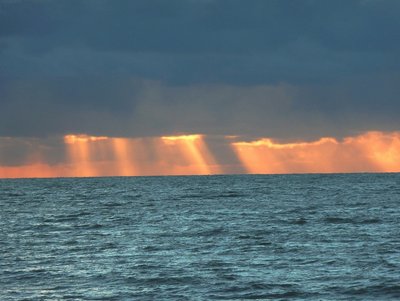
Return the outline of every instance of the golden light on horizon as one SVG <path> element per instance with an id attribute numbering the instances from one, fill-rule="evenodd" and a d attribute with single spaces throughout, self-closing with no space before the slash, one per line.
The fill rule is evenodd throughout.
<path id="1" fill-rule="evenodd" d="M 72 177 L 75 175 L 69 171 L 67 166 L 63 165 L 54 165 L 50 166 L 49 164 L 43 163 L 35 163 L 31 164 L 27 164 L 22 166 L 0 166 L 0 178 L 40 178 L 63 177 Z"/>
<path id="2" fill-rule="evenodd" d="M 35 138 L 30 140 L 7 138 L 0 138 L 0 155 L 10 154 L 10 145 L 25 147 L 24 155 L 17 161 L 6 162 L 6 157 L 0 157 L 7 165 L 0 165 L 0 178 L 63 177 L 122 176 L 149 175 L 200 175 L 244 172 L 256 174 L 295 173 L 373 172 L 400 172 L 400 132 L 367 132 L 363 134 L 338 140 L 330 137 L 326 137 L 310 142 L 280 143 L 269 138 L 264 138 L 253 141 L 237 141 L 237 136 L 214 138 L 207 141 L 205 135 L 181 135 L 140 138 L 128 138 L 69 134 L 46 145 L 44 141 Z M 227 161 L 221 151 L 222 145 L 230 152 Z M 220 146 L 211 148 L 220 152 L 213 153 L 209 147 L 210 140 Z M 224 165 L 217 161 L 217 154 L 220 159 Z"/>
<path id="3" fill-rule="evenodd" d="M 137 169 L 135 165 L 135 161 L 133 156 L 133 152 L 131 150 L 133 145 L 133 141 L 125 138 L 112 138 L 112 143 L 116 161 L 116 165 L 118 175 L 125 176 L 130 176 L 137 175 Z"/>
<path id="4" fill-rule="evenodd" d="M 76 143 L 85 142 L 98 141 L 105 140 L 109 139 L 109 137 L 103 136 L 91 136 L 84 134 L 75 135 L 71 134 L 69 134 L 64 136 L 64 142 L 67 144 L 72 144 Z"/>
<path id="5" fill-rule="evenodd" d="M 235 142 L 230 144 L 248 173 L 258 174 L 271 173 L 310 173 L 359 172 L 396 172 L 400 171 L 400 133 L 367 132 L 361 135 L 353 137 L 347 137 L 342 142 L 330 137 L 325 137 L 313 142 L 285 143 L 279 143 L 267 138 L 249 142 Z"/>
<path id="6" fill-rule="evenodd" d="M 122 176 L 147 175 L 195 175 L 221 173 L 220 169 L 204 140 L 204 135 L 184 135 L 144 138 L 128 138 L 97 136 L 92 136 L 84 134 L 67 134 L 63 138 L 66 155 L 65 162 L 53 165 L 48 164 L 37 155 L 35 160 L 31 160 L 22 166 L 0 167 L 0 177 L 71 177 Z"/>
<path id="7" fill-rule="evenodd" d="M 203 139 L 203 135 L 195 134 L 191 135 L 186 135 L 168 136 L 162 136 L 161 139 L 163 139 L 165 141 L 195 141 L 201 139 Z"/>
<path id="8" fill-rule="evenodd" d="M 85 177 L 96 176 L 98 172 L 97 168 L 92 159 L 94 150 L 93 147 L 93 142 L 106 140 L 109 138 L 103 137 L 99 137 L 84 135 L 68 135 L 64 136 L 64 141 L 67 148 L 68 157 L 68 161 L 72 167 L 74 171 L 73 173 L 80 177 Z"/>
<path id="9" fill-rule="evenodd" d="M 220 173 L 221 169 L 216 162 L 214 156 L 212 155 L 204 141 L 204 135 L 179 135 L 177 136 L 165 136 L 161 137 L 162 140 L 165 146 L 172 148 L 173 152 L 169 151 L 170 156 L 184 158 L 186 162 L 184 164 L 180 164 L 180 167 L 185 166 L 189 174 L 213 174 Z M 178 174 L 184 171 L 180 168 L 181 171 L 176 171 L 173 173 Z"/>
<path id="10" fill-rule="evenodd" d="M 347 138 L 347 143 L 351 144 L 352 143 L 357 144 L 365 153 L 369 160 L 375 164 L 381 172 L 393 172 L 400 171 L 400 132 L 396 132 L 390 133 L 385 134 L 380 132 L 369 132 L 364 135 L 357 137 L 359 139 L 351 138 Z"/>

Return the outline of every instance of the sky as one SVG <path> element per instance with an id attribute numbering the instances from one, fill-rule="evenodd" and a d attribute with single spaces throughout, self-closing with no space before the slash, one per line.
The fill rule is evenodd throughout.
<path id="1" fill-rule="evenodd" d="M 255 0 L 251 1 L 225 0 L 119 0 L 0 0 L 0 177 L 136 175 L 171 174 L 330 172 L 399 171 L 400 96 L 400 0 Z"/>

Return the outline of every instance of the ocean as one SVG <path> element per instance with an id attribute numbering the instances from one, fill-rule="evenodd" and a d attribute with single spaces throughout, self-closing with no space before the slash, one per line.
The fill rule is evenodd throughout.
<path id="1" fill-rule="evenodd" d="M 400 174 L 310 174 L 306 175 L 250 175 L 159 177 L 64 178 L 54 179 L 0 179 L 0 300 L 290 300 L 400 300 Z"/>

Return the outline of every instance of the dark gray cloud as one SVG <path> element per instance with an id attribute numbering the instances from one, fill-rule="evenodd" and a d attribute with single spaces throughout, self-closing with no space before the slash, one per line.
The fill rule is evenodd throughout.
<path id="1" fill-rule="evenodd" d="M 0 136 L 42 136 L 81 132 L 101 135 L 132 136 L 160 135 L 178 132 L 197 132 L 215 134 L 234 134 L 290 138 L 329 135 L 341 136 L 369 129 L 386 130 L 399 130 L 400 103 L 398 99 L 400 92 L 400 2 L 396 0 L 345 0 L 341 1 L 317 0 L 291 1 L 280 0 L 228 1 L 219 0 L 122 1 L 100 0 L 40 0 L 24 1 L 0 0 Z"/>
<path id="2" fill-rule="evenodd" d="M 2 109 L 0 113 L 0 136 L 41 136 L 71 133 L 86 133 L 94 135 L 124 136 L 128 137 L 155 136 L 182 133 L 201 133 L 215 135 L 269 136 L 279 138 L 313 138 L 330 135 L 339 137 L 368 130 L 399 130 L 399 121 L 400 103 L 398 99 L 399 75 L 394 75 L 390 77 L 384 76 L 377 81 L 377 77 L 346 80 L 334 85 L 291 85 L 287 84 L 239 86 L 229 85 L 190 85 L 172 86 L 161 82 L 131 79 L 75 78 L 62 78 L 47 80 L 12 81 L 3 85 L 2 100 Z"/>
<path id="3" fill-rule="evenodd" d="M 313 0 L 299 1 L 261 0 L 248 2 L 240 1 L 189 1 L 183 0 L 159 1 L 84 1 L 63 0 L 3 1 L 1 6 L 0 33 L 2 44 L 2 57 L 3 73 L 15 75 L 67 75 L 85 72 L 91 74 L 125 73 L 129 75 L 176 82 L 211 82 L 254 83 L 332 79 L 345 75 L 379 71 L 383 68 L 399 68 L 398 54 L 400 50 L 400 3 L 394 0 L 378 1 L 329 1 Z"/>
<path id="4" fill-rule="evenodd" d="M 42 139 L 34 138 L 20 138 L 0 137 L 0 166 L 15 166 L 27 164 L 32 164 L 32 162 L 40 162 L 47 163 L 51 165 L 66 161 L 67 157 L 65 146 L 63 140 L 59 138 L 46 138 Z"/>

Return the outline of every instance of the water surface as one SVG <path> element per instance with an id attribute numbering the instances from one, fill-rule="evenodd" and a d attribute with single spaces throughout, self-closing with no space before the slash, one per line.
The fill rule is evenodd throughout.
<path id="1" fill-rule="evenodd" d="M 400 174 L 339 174 L 335 175 L 306 175 L 155 177 L 40 179 L 0 180 L 0 300 L 270 300 L 400 300 Z"/>

